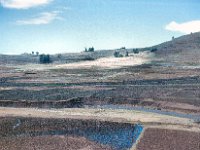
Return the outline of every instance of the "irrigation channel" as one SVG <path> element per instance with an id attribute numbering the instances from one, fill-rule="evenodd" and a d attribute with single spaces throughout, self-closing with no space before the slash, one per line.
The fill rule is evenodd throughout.
<path id="1" fill-rule="evenodd" d="M 114 150 L 127 150 L 131 148 L 134 144 L 140 135 L 143 130 L 143 126 L 138 124 L 121 123 L 113 122 L 108 122 L 93 120 L 87 120 L 65 119 L 56 119 L 50 118 L 52 119 L 30 118 L 22 118 L 16 117 L 18 118 L 4 118 L 0 123 L 1 128 L 0 129 L 0 139 L 7 137 L 20 137 L 49 136 L 58 135 L 80 137 L 84 137 L 90 140 L 101 144 L 110 146 Z"/>

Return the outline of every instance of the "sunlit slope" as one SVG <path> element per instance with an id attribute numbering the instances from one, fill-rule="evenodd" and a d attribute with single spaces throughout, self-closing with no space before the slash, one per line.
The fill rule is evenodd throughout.
<path id="1" fill-rule="evenodd" d="M 188 65 L 196 65 L 200 64 L 200 32 L 196 32 L 198 33 L 190 33 L 192 34 L 182 36 L 178 38 L 175 38 L 170 41 L 154 46 L 151 48 L 156 48 L 157 50 L 155 53 L 157 54 L 157 58 L 161 58 L 165 61 L 175 63 L 173 62 Z"/>

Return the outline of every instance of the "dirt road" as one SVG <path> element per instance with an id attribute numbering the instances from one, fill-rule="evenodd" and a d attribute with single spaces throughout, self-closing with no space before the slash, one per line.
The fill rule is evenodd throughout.
<path id="1" fill-rule="evenodd" d="M 138 111 L 130 110 L 126 110 L 120 109 L 116 110 L 108 109 L 97 109 L 77 108 L 56 109 L 44 109 L 24 108 L 15 108 L 1 107 L 0 110 L 0 117 L 4 117 L 8 116 L 19 117 L 19 116 L 23 117 L 27 117 L 48 118 L 65 118 L 86 119 L 97 119 L 105 121 L 122 122 L 140 123 L 147 124 L 155 123 L 156 124 L 161 124 L 186 125 L 184 126 L 192 125 L 196 126 L 196 125 L 192 120 L 184 118 L 180 118 L 171 116 L 158 114 L 154 113 Z"/>

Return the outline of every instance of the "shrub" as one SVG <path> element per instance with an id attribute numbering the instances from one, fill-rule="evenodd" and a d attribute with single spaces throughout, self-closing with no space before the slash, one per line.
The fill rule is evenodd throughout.
<path id="1" fill-rule="evenodd" d="M 119 52 L 115 51 L 114 54 L 115 57 L 119 57 Z"/>
<path id="2" fill-rule="evenodd" d="M 62 55 L 60 54 L 58 54 L 57 57 L 59 59 L 61 59 Z"/>
<path id="3" fill-rule="evenodd" d="M 157 48 L 153 48 L 152 50 L 151 48 L 151 52 L 156 52 L 157 50 Z"/>
<path id="4" fill-rule="evenodd" d="M 115 51 L 114 54 L 115 57 L 123 57 L 123 55 L 118 52 Z"/>
<path id="5" fill-rule="evenodd" d="M 84 58 L 82 59 L 84 60 L 91 61 L 95 60 L 93 57 L 87 56 Z"/>
<path id="6" fill-rule="evenodd" d="M 139 52 L 139 50 L 137 49 L 133 49 L 133 53 L 136 54 L 140 53 Z"/>

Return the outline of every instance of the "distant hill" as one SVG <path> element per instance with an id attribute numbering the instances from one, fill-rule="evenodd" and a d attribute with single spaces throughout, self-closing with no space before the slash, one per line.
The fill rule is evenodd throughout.
<path id="1" fill-rule="evenodd" d="M 193 33 L 176 38 L 175 38 L 170 41 L 148 48 L 151 49 L 157 49 L 157 51 L 155 53 L 157 57 L 158 58 L 162 58 L 163 60 L 168 62 L 183 63 L 191 65 L 200 64 L 200 32 L 196 32 L 198 33 Z"/>
<path id="2" fill-rule="evenodd" d="M 155 53 L 155 57 L 160 60 L 164 62 L 173 63 L 177 63 L 191 65 L 200 65 L 200 32 L 196 32 L 198 33 L 193 33 L 188 35 L 180 36 L 182 37 L 175 38 L 167 42 L 161 43 L 161 44 L 150 47 L 144 48 L 140 48 L 139 51 L 152 51 Z M 121 53 L 125 53 L 127 50 L 129 53 L 133 53 L 133 49 L 115 49 L 111 50 L 96 50 L 93 52 L 70 53 L 52 55 L 50 56 L 53 62 L 64 63 L 68 63 L 81 61 L 88 60 L 93 60 L 104 57 L 108 57 L 113 56 L 113 55 L 115 51 L 119 51 Z M 35 63 L 39 63 L 39 56 L 37 56 L 29 54 L 25 54 L 23 55 L 0 55 L 0 64 L 7 64 L 11 63 L 14 64 Z"/>

